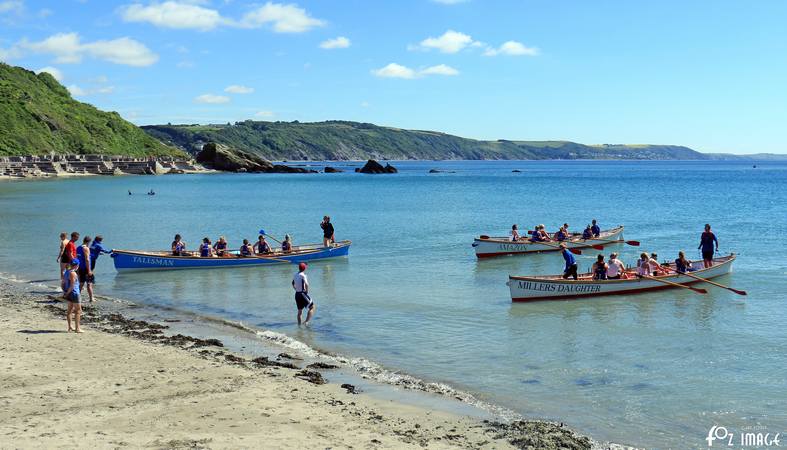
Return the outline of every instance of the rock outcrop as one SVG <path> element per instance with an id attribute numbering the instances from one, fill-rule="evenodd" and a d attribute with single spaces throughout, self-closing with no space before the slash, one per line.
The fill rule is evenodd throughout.
<path id="1" fill-rule="evenodd" d="M 379 162 L 370 159 L 362 168 L 355 170 L 358 172 L 368 174 L 387 174 L 398 173 L 397 169 L 389 164 L 386 164 L 386 166 L 382 166 Z"/>
<path id="2" fill-rule="evenodd" d="M 222 144 L 210 143 L 206 143 L 197 156 L 197 161 L 216 170 L 238 172 L 287 173 L 317 173 L 315 170 L 278 164 L 274 164 L 256 155 L 244 152 L 236 151 Z"/>
<path id="3" fill-rule="evenodd" d="M 330 166 L 326 166 L 324 170 L 324 173 L 339 173 L 344 172 L 344 170 L 338 169 Z"/>

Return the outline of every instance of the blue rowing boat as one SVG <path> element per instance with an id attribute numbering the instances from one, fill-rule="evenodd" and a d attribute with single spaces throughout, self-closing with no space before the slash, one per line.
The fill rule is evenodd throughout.
<path id="1" fill-rule="evenodd" d="M 140 251 L 114 250 L 111 254 L 116 270 L 125 272 L 130 271 L 211 268 L 242 267 L 272 264 L 291 263 L 344 256 L 348 256 L 351 241 L 347 240 L 335 243 L 332 247 L 325 247 L 320 244 L 310 244 L 293 247 L 291 252 L 283 253 L 279 249 L 269 254 L 244 257 L 240 256 L 237 251 L 231 252 L 226 257 L 199 257 L 197 251 L 187 256 L 173 256 L 171 252 L 165 251 Z"/>

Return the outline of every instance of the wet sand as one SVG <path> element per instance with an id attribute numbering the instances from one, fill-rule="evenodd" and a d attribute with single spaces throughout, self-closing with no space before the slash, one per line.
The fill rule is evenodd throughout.
<path id="1" fill-rule="evenodd" d="M 132 320 L 117 314 L 101 313 L 85 304 L 84 334 L 66 333 L 65 305 L 45 295 L 32 293 L 28 285 L 0 282 L 0 436 L 0 447 L 25 448 L 328 448 L 591 448 L 591 441 L 558 424 L 535 421 L 522 421 L 509 424 L 493 423 L 380 399 L 356 392 L 354 386 L 330 383 L 330 366 L 306 366 L 283 355 L 277 358 L 248 358 L 228 352 L 220 341 L 168 333 L 167 325 Z"/>

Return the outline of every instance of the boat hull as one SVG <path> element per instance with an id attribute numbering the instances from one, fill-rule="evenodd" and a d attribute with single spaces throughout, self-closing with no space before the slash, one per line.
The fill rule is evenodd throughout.
<path id="1" fill-rule="evenodd" d="M 292 263 L 345 256 L 349 255 L 350 241 L 342 241 L 333 247 L 311 246 L 303 246 L 295 248 L 293 253 L 285 254 L 276 253 L 270 256 L 232 257 L 214 257 L 206 258 L 190 256 L 179 257 L 168 255 L 163 252 L 144 252 L 120 250 L 116 250 L 111 254 L 115 268 L 119 272 L 159 270 L 200 269 L 229 268 Z"/>
<path id="2" fill-rule="evenodd" d="M 509 276 L 508 284 L 513 302 L 520 302 L 550 300 L 568 300 L 589 297 L 612 295 L 627 295 L 677 287 L 658 281 L 646 278 L 633 277 L 628 279 L 614 280 L 601 280 L 581 279 L 576 281 L 572 280 L 564 280 L 558 276 L 542 277 L 525 277 Z M 710 279 L 728 274 L 732 271 L 732 263 L 735 259 L 735 254 L 714 259 L 714 265 L 710 268 L 704 270 L 702 261 L 693 262 L 691 267 L 698 269 L 690 273 L 705 279 Z M 702 282 L 701 281 L 683 274 L 672 274 L 658 277 L 660 279 L 684 285 Z"/>
<path id="3" fill-rule="evenodd" d="M 490 237 L 488 238 L 475 238 L 473 245 L 476 255 L 480 259 L 508 255 L 524 254 L 559 251 L 558 245 L 562 242 L 553 241 L 547 244 L 524 240 L 515 242 L 506 237 Z M 613 244 L 607 241 L 618 241 L 622 244 L 623 225 L 609 230 L 602 231 L 598 238 L 585 240 L 579 239 L 575 239 L 563 241 L 569 248 L 586 248 L 596 245 L 608 245 Z"/>

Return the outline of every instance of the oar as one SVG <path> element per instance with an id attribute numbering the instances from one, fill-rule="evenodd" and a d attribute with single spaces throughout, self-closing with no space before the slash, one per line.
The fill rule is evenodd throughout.
<path id="1" fill-rule="evenodd" d="M 653 277 L 645 275 L 638 274 L 635 276 L 642 278 L 658 281 L 662 283 L 677 287 L 688 289 L 700 294 L 707 294 L 707 290 L 700 288 L 696 288 L 678 283 L 673 282 Z"/>
<path id="2" fill-rule="evenodd" d="M 594 238 L 590 240 L 597 241 L 599 241 L 609 243 L 624 243 L 628 245 L 635 246 L 640 246 L 640 242 L 635 240 L 620 241 L 618 240 L 608 240 L 602 239 Z"/>
<path id="3" fill-rule="evenodd" d="M 672 269 L 668 266 L 663 266 L 661 267 L 669 268 L 677 273 L 708 283 L 715 286 L 729 290 L 739 295 L 746 296 L 748 292 L 741 290 L 735 289 L 721 284 L 698 276 L 692 274 L 687 272 L 682 272 Z"/>
<path id="4" fill-rule="evenodd" d="M 269 237 L 275 241 L 279 243 L 282 243 L 282 241 L 281 241 L 275 237 L 266 233 L 264 229 L 260 229 L 259 232 L 259 234 Z"/>
<path id="5" fill-rule="evenodd" d="M 538 242 L 533 242 L 536 243 L 541 244 L 549 246 L 556 248 L 560 248 L 559 244 L 553 244 L 548 242 L 540 241 Z M 581 250 L 575 248 L 569 247 L 567 247 L 567 250 L 574 254 L 578 255 L 582 254 Z"/>

